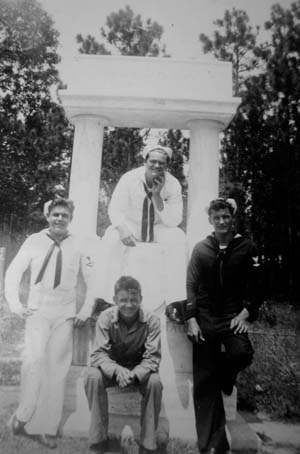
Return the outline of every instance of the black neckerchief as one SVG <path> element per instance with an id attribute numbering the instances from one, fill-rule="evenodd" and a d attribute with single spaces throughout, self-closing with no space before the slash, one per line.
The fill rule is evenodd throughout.
<path id="1" fill-rule="evenodd" d="M 56 246 L 60 249 L 59 250 L 57 254 L 55 272 L 54 280 L 54 284 L 53 288 L 55 288 L 59 285 L 61 281 L 62 265 L 62 257 L 61 244 L 69 235 L 69 233 L 67 234 L 59 241 L 56 238 L 52 237 L 50 233 L 47 233 L 47 235 L 53 242 L 53 243 L 50 247 L 44 259 L 43 263 L 35 281 L 35 285 L 36 284 L 42 281 L 45 272 L 51 257 Z"/>
<path id="2" fill-rule="evenodd" d="M 147 242 L 148 232 L 149 229 L 149 238 L 148 242 L 153 242 L 154 238 L 154 221 L 155 217 L 154 206 L 152 198 L 152 192 L 148 190 L 148 189 L 145 183 L 143 183 L 146 196 L 145 196 L 143 204 L 142 219 L 141 234 L 141 238 L 143 242 Z M 150 202 L 150 208 L 148 211 L 148 206 Z"/>

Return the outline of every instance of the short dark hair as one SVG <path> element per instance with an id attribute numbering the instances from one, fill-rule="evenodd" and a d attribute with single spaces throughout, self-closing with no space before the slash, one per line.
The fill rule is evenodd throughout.
<path id="1" fill-rule="evenodd" d="M 210 216 L 213 210 L 216 211 L 223 209 L 229 209 L 230 212 L 233 217 L 234 215 L 234 208 L 226 199 L 222 198 L 217 198 L 219 199 L 212 200 L 209 205 L 208 210 L 208 215 Z"/>
<path id="2" fill-rule="evenodd" d="M 122 290 L 126 290 L 126 291 L 130 290 L 134 290 L 138 292 L 141 296 L 141 287 L 139 282 L 134 278 L 130 276 L 121 276 L 116 282 L 114 288 L 114 292 L 115 296 Z"/>
<path id="3" fill-rule="evenodd" d="M 74 210 L 74 204 L 72 200 L 60 197 L 55 199 L 49 204 L 48 209 L 48 215 L 50 214 L 52 210 L 58 206 L 61 206 L 65 208 L 70 212 L 72 218 Z"/>

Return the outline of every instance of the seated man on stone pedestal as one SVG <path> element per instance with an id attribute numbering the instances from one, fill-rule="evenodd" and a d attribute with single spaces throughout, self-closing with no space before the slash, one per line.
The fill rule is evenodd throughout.
<path id="1" fill-rule="evenodd" d="M 112 224 L 108 228 L 101 242 L 100 263 L 95 268 L 97 280 L 94 290 L 95 296 L 111 304 L 113 295 L 113 285 L 117 278 L 123 274 L 127 256 L 131 249 L 142 243 L 157 243 L 160 247 L 164 274 L 163 279 L 165 291 L 161 301 L 167 304 L 186 299 L 186 287 L 185 283 L 187 262 L 186 239 L 184 232 L 178 226 L 182 220 L 183 204 L 181 186 L 177 179 L 167 171 L 168 164 L 172 156 L 172 152 L 170 148 L 158 145 L 144 150 L 143 155 L 145 162 L 144 166 L 129 171 L 121 177 L 113 193 L 109 207 L 109 216 Z M 145 256 L 145 261 L 152 259 Z"/>
<path id="2" fill-rule="evenodd" d="M 113 386 L 125 388 L 132 384 L 138 386 L 142 395 L 141 410 L 141 417 L 140 454 L 149 454 L 157 452 L 157 432 L 162 396 L 162 386 L 158 372 L 161 356 L 160 320 L 156 315 L 143 309 L 141 305 L 142 300 L 141 287 L 137 280 L 129 276 L 121 276 L 115 284 L 114 297 L 115 305 L 103 311 L 97 320 L 95 336 L 91 359 L 91 365 L 88 369 L 85 380 L 85 389 L 91 413 L 91 418 L 89 432 L 89 447 L 91 451 L 102 454 L 108 450 L 108 398 L 106 388 Z"/>

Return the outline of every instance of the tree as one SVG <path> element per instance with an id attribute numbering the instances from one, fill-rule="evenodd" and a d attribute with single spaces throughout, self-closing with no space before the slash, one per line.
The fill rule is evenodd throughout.
<path id="1" fill-rule="evenodd" d="M 124 9 L 120 9 L 117 13 L 112 12 L 106 19 L 106 26 L 101 28 L 101 35 L 110 46 L 114 52 L 117 51 L 120 55 L 135 56 L 152 56 L 165 55 L 165 45 L 161 44 L 161 39 L 163 32 L 163 27 L 156 22 L 148 18 L 144 23 L 140 15 L 135 15 L 132 9 L 127 5 Z M 79 33 L 76 38 L 81 45 L 78 51 L 82 53 L 103 54 L 110 54 L 111 52 L 106 49 L 105 45 L 97 42 L 95 38 L 90 35 L 84 38 Z"/>
<path id="2" fill-rule="evenodd" d="M 230 136 L 230 147 L 234 146 L 242 150 L 238 143 L 243 141 L 244 149 L 244 157 L 237 160 L 240 166 L 244 162 L 240 171 L 240 178 L 248 194 L 251 229 L 255 237 L 261 244 L 261 248 L 264 254 L 270 293 L 279 293 L 293 302 L 299 301 L 300 291 L 297 262 L 300 250 L 299 228 L 300 214 L 300 199 L 299 195 L 300 183 L 300 154 L 299 150 L 300 130 L 300 114 L 299 110 L 300 98 L 300 2 L 298 1 L 286 10 L 279 5 L 274 5 L 271 10 L 271 19 L 264 24 L 270 35 L 270 42 L 257 49 L 257 56 L 263 59 L 265 71 L 257 77 L 248 79 L 242 103 L 234 124 L 235 134 Z M 232 152 L 229 150 L 229 162 L 234 163 Z M 240 124 L 242 116 L 245 124 Z"/>
<path id="3" fill-rule="evenodd" d="M 103 185 L 109 198 L 112 194 L 113 190 L 121 175 L 126 172 L 137 166 L 142 162 L 142 158 L 140 152 L 144 144 L 143 140 L 147 134 L 146 130 L 143 135 L 138 128 L 113 128 L 104 136 L 103 153 L 104 153 L 103 160 L 102 177 Z"/>
<path id="4" fill-rule="evenodd" d="M 69 154 L 72 133 L 61 106 L 53 101 L 52 93 L 60 82 L 56 65 L 60 60 L 57 53 L 58 39 L 58 32 L 54 29 L 52 20 L 35 0 L 0 0 L 0 168 L 1 187 L 0 196 L 0 212 L 25 216 L 43 203 L 51 193 L 53 185 L 67 181 Z"/>
<path id="5" fill-rule="evenodd" d="M 268 296 L 280 295 L 296 303 L 299 302 L 300 290 L 297 265 L 300 249 L 299 227 L 300 215 L 300 154 L 299 150 L 300 136 L 300 49 L 300 0 L 286 10 L 279 5 L 274 5 L 271 10 L 271 18 L 264 26 L 270 35 L 270 41 L 255 49 L 256 58 L 262 62 L 259 73 L 255 75 L 249 73 L 240 87 L 242 102 L 235 117 L 225 132 L 221 147 L 222 170 L 226 177 L 225 188 L 241 199 L 244 224 L 259 245 L 265 264 L 267 289 Z"/>
<path id="6" fill-rule="evenodd" d="M 189 156 L 189 138 L 185 137 L 181 130 L 176 129 L 172 129 L 165 133 L 161 141 L 161 145 L 168 146 L 173 150 L 172 159 L 170 162 L 170 172 L 179 180 L 186 192 L 187 189 L 186 184 L 186 179 L 183 173 L 183 169 L 184 165 L 188 162 Z"/>
<path id="7" fill-rule="evenodd" d="M 263 254 L 264 243 L 261 237 L 265 203 L 268 193 L 268 182 L 265 178 L 264 170 L 265 164 L 264 157 L 268 152 L 269 148 L 270 126 L 265 120 L 265 113 L 268 106 L 265 94 L 266 79 L 263 74 L 245 79 L 244 88 L 241 93 L 242 101 L 234 118 L 225 131 L 221 144 L 221 177 L 223 194 L 236 198 L 239 207 L 237 219 L 239 230 L 246 232 L 254 237 Z M 262 193 L 266 199 L 263 200 Z"/>
<path id="8" fill-rule="evenodd" d="M 249 23 L 249 17 L 245 11 L 234 8 L 230 11 L 226 10 L 222 19 L 218 19 L 213 22 L 216 27 L 212 39 L 202 33 L 199 37 L 204 53 L 212 53 L 217 59 L 232 62 L 233 86 L 234 95 L 247 96 L 249 85 L 246 89 L 245 83 L 249 78 L 254 69 L 257 69 L 261 61 L 257 56 L 257 47 L 256 42 L 259 30 L 259 26 L 254 28 Z M 245 170 L 245 166 L 248 155 L 246 149 L 246 137 L 239 134 L 240 128 L 244 123 L 245 111 L 244 113 L 243 102 L 235 117 L 224 133 L 221 144 L 221 157 L 220 180 L 221 193 L 233 196 L 237 199 L 238 204 L 241 208 L 239 212 L 243 213 L 246 208 L 248 202 L 249 194 L 244 190 L 247 186 L 242 180 Z M 238 227 L 244 229 L 248 228 L 247 221 L 242 216 L 238 218 Z M 245 105 L 248 105 L 249 99 L 245 99 Z"/>
<path id="9" fill-rule="evenodd" d="M 100 29 L 101 37 L 106 41 L 100 43 L 91 35 L 84 37 L 80 34 L 77 35 L 76 40 L 80 44 L 79 53 L 98 54 L 105 54 L 116 53 L 129 56 L 156 56 L 161 55 L 166 56 L 165 47 L 161 42 L 163 31 L 163 27 L 151 19 L 143 20 L 140 15 L 135 15 L 132 9 L 128 6 L 116 12 L 113 12 L 107 17 L 105 26 Z M 102 168 L 101 183 L 109 197 L 121 175 L 128 170 L 140 165 L 142 161 L 140 154 L 142 148 L 149 131 L 136 128 L 110 128 L 105 130 L 103 149 L 103 163 Z M 104 209 L 101 217 L 106 218 L 106 213 Z M 101 225 L 101 230 L 107 226 Z"/>
<path id="10" fill-rule="evenodd" d="M 98 43 L 95 38 L 89 34 L 85 38 L 80 34 L 79 33 L 76 37 L 77 42 L 81 44 L 81 47 L 79 48 L 79 52 L 83 54 L 94 54 L 107 55 L 111 55 L 111 52 L 106 49 L 104 44 L 102 43 Z"/>
<path id="11" fill-rule="evenodd" d="M 299 227 L 300 223 L 300 199 L 299 195 L 300 183 L 300 113 L 299 109 L 300 101 L 300 0 L 291 5 L 288 10 L 279 5 L 274 5 L 271 10 L 271 19 L 265 23 L 265 27 L 271 34 L 271 44 L 262 55 L 266 63 L 268 87 L 268 96 L 269 108 L 267 114 L 268 121 L 273 125 L 270 147 L 271 152 L 268 157 L 268 167 L 272 170 L 273 180 L 273 195 L 277 201 L 275 213 L 277 226 L 276 230 L 277 234 L 278 253 L 281 257 L 281 263 L 289 298 L 295 301 L 300 299 L 300 288 L 298 276 L 298 260 L 300 249 Z"/>
<path id="12" fill-rule="evenodd" d="M 169 171 L 178 179 L 181 184 L 182 188 L 183 202 L 183 220 L 180 226 L 186 232 L 187 211 L 187 207 L 188 201 L 187 197 L 188 193 L 188 185 L 185 172 L 185 166 L 188 162 L 189 158 L 189 145 L 190 143 L 189 138 L 186 137 L 181 130 L 175 129 L 170 129 L 165 133 L 160 141 L 162 145 L 167 146 L 171 148 L 173 152 L 169 167 Z"/>
<path id="13" fill-rule="evenodd" d="M 218 28 L 213 34 L 213 40 L 203 33 L 200 34 L 199 38 L 202 44 L 204 53 L 211 53 L 220 60 L 230 61 L 232 64 L 234 94 L 238 94 L 243 80 L 245 76 L 249 76 L 249 72 L 257 68 L 258 64 L 258 60 L 255 54 L 256 44 L 256 40 L 259 30 L 258 25 L 253 32 L 253 27 L 249 25 L 249 17 L 245 11 L 233 8 L 232 11 L 226 10 L 223 19 L 219 19 L 213 22 Z"/>

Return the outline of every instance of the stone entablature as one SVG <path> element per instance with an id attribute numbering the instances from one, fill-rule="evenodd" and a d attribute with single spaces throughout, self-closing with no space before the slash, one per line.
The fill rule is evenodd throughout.
<path id="1" fill-rule="evenodd" d="M 232 97 L 232 87 L 231 64 L 227 62 L 218 62 L 207 60 L 176 60 L 168 58 L 96 56 L 76 56 L 71 64 L 73 77 L 69 82 L 67 90 L 60 90 L 59 94 L 70 119 L 82 115 L 93 115 L 101 117 L 103 124 L 122 127 L 141 127 L 189 129 L 188 122 L 197 119 L 208 119 L 220 122 L 220 129 L 225 127 L 235 111 L 240 99 Z"/>
<path id="2" fill-rule="evenodd" d="M 157 98 L 196 100 L 211 99 L 218 100 L 232 98 L 232 65 L 228 62 L 221 62 L 204 56 L 200 59 L 179 59 L 155 57 L 82 55 L 73 58 L 70 62 L 69 70 L 72 75 L 72 79 L 68 80 L 68 92 L 75 93 L 110 96 L 128 96 L 140 98 L 150 97 Z"/>

